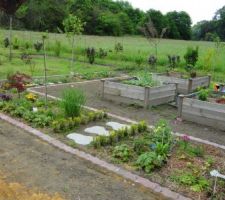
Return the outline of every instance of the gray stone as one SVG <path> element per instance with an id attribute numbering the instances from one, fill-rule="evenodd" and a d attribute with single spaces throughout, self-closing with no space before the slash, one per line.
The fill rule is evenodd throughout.
<path id="1" fill-rule="evenodd" d="M 71 139 L 71 140 L 75 141 L 75 143 L 82 145 L 86 145 L 90 144 L 93 140 L 93 137 L 89 136 L 82 135 L 77 133 L 72 133 L 68 135 L 67 134 L 67 138 Z"/>

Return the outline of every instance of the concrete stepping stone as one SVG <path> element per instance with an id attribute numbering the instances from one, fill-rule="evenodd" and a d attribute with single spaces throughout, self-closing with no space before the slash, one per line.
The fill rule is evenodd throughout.
<path id="1" fill-rule="evenodd" d="M 75 141 L 75 143 L 82 145 L 86 145 L 90 144 L 93 140 L 93 137 L 89 136 L 87 136 L 80 134 L 76 133 L 72 133 L 68 135 L 67 134 L 67 138 L 68 138 Z"/>
<path id="2" fill-rule="evenodd" d="M 100 135 L 108 136 L 109 135 L 109 131 L 104 128 L 105 127 L 99 126 L 95 126 L 87 128 L 84 130 L 86 133 Z"/>
<path id="3" fill-rule="evenodd" d="M 130 128 L 130 126 L 125 124 L 123 124 L 116 122 L 107 122 L 106 125 L 111 127 L 112 129 L 116 131 L 127 127 L 128 128 Z"/>

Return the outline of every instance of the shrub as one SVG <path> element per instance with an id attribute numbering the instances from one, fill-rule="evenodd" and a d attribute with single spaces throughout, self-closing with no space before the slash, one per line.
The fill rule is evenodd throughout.
<path id="1" fill-rule="evenodd" d="M 4 43 L 4 47 L 7 48 L 9 47 L 10 43 L 9 39 L 10 38 L 6 37 L 3 42 Z"/>
<path id="2" fill-rule="evenodd" d="M 55 56 L 59 57 L 61 53 L 61 42 L 59 41 L 55 41 L 55 44 L 53 49 L 54 51 Z"/>
<path id="3" fill-rule="evenodd" d="M 135 152 L 139 155 L 149 150 L 149 142 L 143 138 L 139 138 L 134 140 L 134 144 L 133 148 Z"/>
<path id="4" fill-rule="evenodd" d="M 198 99 L 202 101 L 207 101 L 208 100 L 209 92 L 207 89 L 201 89 L 198 94 Z"/>
<path id="5" fill-rule="evenodd" d="M 180 56 L 174 55 L 168 55 L 169 65 L 170 68 L 173 69 L 177 67 L 180 62 Z"/>
<path id="6" fill-rule="evenodd" d="M 148 60 L 149 65 L 153 68 L 155 68 L 156 64 L 157 64 L 157 60 L 156 56 L 152 55 L 151 54 Z"/>
<path id="7" fill-rule="evenodd" d="M 67 117 L 72 117 L 72 118 L 80 116 L 82 108 L 85 103 L 86 100 L 84 95 L 83 92 L 77 89 L 67 89 L 63 92 L 62 96 L 61 107 L 63 108 L 64 112 Z"/>
<path id="8" fill-rule="evenodd" d="M 107 55 L 107 51 L 101 48 L 100 47 L 98 54 L 99 58 L 105 58 Z"/>
<path id="9" fill-rule="evenodd" d="M 195 77 L 194 75 L 196 74 L 194 73 L 193 72 L 193 71 L 198 60 L 199 54 L 199 50 L 197 46 L 194 50 L 192 47 L 188 47 L 186 52 L 184 56 L 185 62 L 186 60 L 186 65 L 185 70 L 188 72 L 192 73 L 192 77 Z"/>
<path id="10" fill-rule="evenodd" d="M 20 43 L 19 45 L 19 40 L 16 36 L 13 40 L 12 47 L 13 45 L 13 49 L 19 49 Z"/>
<path id="11" fill-rule="evenodd" d="M 43 43 L 41 42 L 36 41 L 38 42 L 34 43 L 34 47 L 37 52 L 40 52 L 43 47 Z"/>
<path id="12" fill-rule="evenodd" d="M 94 48 L 89 48 L 86 50 L 86 54 L 90 64 L 93 64 L 95 60 L 96 52 Z"/>
<path id="13" fill-rule="evenodd" d="M 138 157 L 138 158 L 136 163 L 139 168 L 144 170 L 145 172 L 149 173 L 154 169 L 158 167 L 161 167 L 163 163 L 163 157 L 161 155 L 157 155 L 157 153 L 155 152 L 147 152 L 142 154 Z"/>
<path id="14" fill-rule="evenodd" d="M 122 162 L 126 162 L 130 160 L 132 156 L 132 152 L 128 145 L 124 144 L 118 146 L 116 146 L 113 151 L 113 157 L 122 161 Z"/>
<path id="15" fill-rule="evenodd" d="M 122 44 L 120 43 L 116 43 L 114 48 L 117 53 L 120 52 L 122 52 L 124 49 Z"/>

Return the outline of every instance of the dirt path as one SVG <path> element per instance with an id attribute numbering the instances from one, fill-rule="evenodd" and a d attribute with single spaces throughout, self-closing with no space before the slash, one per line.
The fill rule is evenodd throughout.
<path id="1" fill-rule="evenodd" d="M 5 172 L 9 182 L 18 182 L 29 188 L 36 188 L 41 191 L 53 194 L 57 192 L 67 199 L 74 200 L 136 200 L 154 200 L 161 199 L 143 188 L 134 186 L 130 183 L 116 176 L 96 167 L 90 163 L 82 160 L 74 156 L 59 150 L 19 129 L 0 120 L 0 171 Z"/>
<path id="2" fill-rule="evenodd" d="M 154 124 L 160 119 L 165 119 L 169 121 L 174 131 L 204 139 L 220 144 L 225 145 L 225 132 L 208 127 L 189 122 L 183 121 L 185 122 L 175 123 L 175 119 L 177 115 L 177 109 L 171 106 L 163 105 L 164 106 L 159 106 L 150 110 L 146 110 L 142 108 L 136 108 L 132 106 L 128 106 L 114 103 L 115 102 L 106 101 L 101 99 L 100 96 L 101 87 L 102 87 L 100 80 L 99 82 L 93 82 L 78 84 L 73 84 L 72 86 L 82 89 L 85 93 L 87 97 L 87 105 L 99 109 L 105 109 L 111 113 L 115 114 L 135 120 L 139 121 L 140 120 L 146 120 L 150 124 Z M 59 97 L 64 89 L 70 85 L 62 85 L 55 87 L 50 87 L 48 90 L 50 95 Z M 40 92 L 43 92 L 43 89 L 35 89 Z"/>

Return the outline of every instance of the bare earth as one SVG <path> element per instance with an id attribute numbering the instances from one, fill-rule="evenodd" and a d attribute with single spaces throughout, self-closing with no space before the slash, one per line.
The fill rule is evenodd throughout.
<path id="1" fill-rule="evenodd" d="M 58 193 L 67 199 L 74 200 L 144 200 L 156 200 L 161 198 L 154 195 L 140 186 L 135 186 L 128 182 L 93 165 L 92 164 L 67 153 L 61 151 L 38 139 L 28 133 L 0 120 L 0 172 L 5 173 L 9 182 L 18 182 L 29 188 L 36 188 L 42 192 L 53 194 Z"/>
<path id="2" fill-rule="evenodd" d="M 145 110 L 145 109 L 127 105 L 123 105 L 113 102 L 102 100 L 100 96 L 102 85 L 100 81 L 91 82 L 79 84 L 63 85 L 58 86 L 50 87 L 48 89 L 49 94 L 58 97 L 60 97 L 63 90 L 68 87 L 72 86 L 73 87 L 82 89 L 85 93 L 87 98 L 87 105 L 99 109 L 104 109 L 111 113 L 115 114 L 135 120 L 139 121 L 142 120 L 146 120 L 150 124 L 154 124 L 160 119 L 165 119 L 169 121 L 174 131 L 204 139 L 220 144 L 225 145 L 225 132 L 208 127 L 189 122 L 186 121 L 182 122 L 175 123 L 175 119 L 177 115 L 177 109 L 174 107 L 168 105 L 164 105 L 153 108 L 150 110 Z M 35 89 L 36 91 L 43 92 L 43 89 Z"/>

